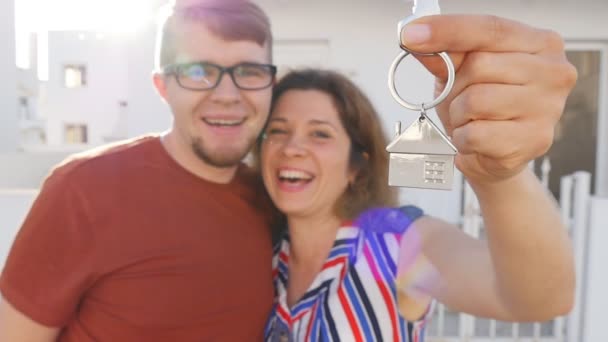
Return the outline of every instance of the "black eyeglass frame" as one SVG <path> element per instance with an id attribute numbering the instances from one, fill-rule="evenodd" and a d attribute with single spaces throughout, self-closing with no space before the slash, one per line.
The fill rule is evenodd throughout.
<path id="1" fill-rule="evenodd" d="M 162 68 L 162 73 L 165 75 L 174 75 L 179 86 L 187 90 L 200 91 L 211 90 L 217 87 L 220 83 L 225 73 L 229 74 L 234 85 L 238 88 L 244 90 L 261 90 L 272 86 L 276 78 L 277 68 L 274 64 L 266 64 L 247 62 L 237 64 L 229 67 L 224 67 L 213 63 L 202 61 L 194 62 L 177 64 L 170 64 Z M 215 83 L 209 87 L 203 88 L 194 88 L 183 85 L 180 81 L 181 70 L 192 65 L 200 65 L 213 67 L 220 71 Z M 270 77 L 268 83 L 263 86 L 255 87 L 242 87 L 237 81 L 234 75 L 234 72 L 238 67 L 251 66 L 265 68 L 268 70 Z"/>

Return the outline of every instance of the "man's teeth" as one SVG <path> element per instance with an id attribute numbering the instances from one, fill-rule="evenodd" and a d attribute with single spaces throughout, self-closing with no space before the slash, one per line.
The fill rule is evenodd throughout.
<path id="1" fill-rule="evenodd" d="M 203 120 L 210 125 L 219 126 L 236 126 L 240 124 L 245 120 L 243 119 L 234 120 L 222 119 L 211 119 L 207 118 Z"/>
<path id="2" fill-rule="evenodd" d="M 310 180 L 314 177 L 306 173 L 300 171 L 292 170 L 283 170 L 279 172 L 279 177 L 283 179 L 292 180 Z"/>

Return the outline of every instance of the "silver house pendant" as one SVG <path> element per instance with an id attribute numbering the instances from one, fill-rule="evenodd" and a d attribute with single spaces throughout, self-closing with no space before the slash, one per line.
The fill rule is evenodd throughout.
<path id="1" fill-rule="evenodd" d="M 450 141 L 435 125 L 426 115 L 422 115 L 402 133 L 398 122 L 396 130 L 396 137 L 386 148 L 390 156 L 389 163 L 389 173 L 388 178 L 390 186 L 448 190 L 452 187 L 454 171 L 454 160 L 457 150 Z"/>
<path id="2" fill-rule="evenodd" d="M 448 190 L 452 188 L 454 172 L 454 160 L 458 151 L 447 136 L 440 130 L 426 114 L 426 111 L 435 107 L 447 98 L 454 85 L 455 77 L 455 69 L 452 61 L 447 53 L 443 52 L 428 54 L 426 55 L 437 55 L 442 58 L 446 65 L 448 77 L 445 87 L 439 96 L 430 103 L 413 104 L 405 100 L 398 94 L 395 84 L 395 73 L 400 63 L 408 56 L 413 53 L 401 44 L 401 29 L 410 21 L 420 16 L 416 15 L 439 14 L 437 4 L 425 9 L 423 6 L 433 5 L 429 2 L 423 2 L 415 0 L 414 15 L 401 21 L 398 26 L 399 45 L 402 50 L 393 62 L 390 68 L 388 78 L 388 86 L 394 99 L 405 108 L 419 112 L 421 116 L 402 133 L 400 121 L 397 123 L 396 136 L 386 149 L 390 156 L 389 163 L 389 185 L 394 186 Z M 419 9 L 420 13 L 415 12 Z"/>

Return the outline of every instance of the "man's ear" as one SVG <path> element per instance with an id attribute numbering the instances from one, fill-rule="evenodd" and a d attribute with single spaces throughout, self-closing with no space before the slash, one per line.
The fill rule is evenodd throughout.
<path id="1" fill-rule="evenodd" d="M 166 79 L 164 75 L 158 73 L 154 73 L 152 76 L 153 80 L 153 83 L 158 95 L 164 100 L 166 101 L 167 94 Z"/>

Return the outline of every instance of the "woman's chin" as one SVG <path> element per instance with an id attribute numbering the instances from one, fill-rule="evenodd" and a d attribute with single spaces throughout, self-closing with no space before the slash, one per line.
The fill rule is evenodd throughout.
<path id="1" fill-rule="evenodd" d="M 285 205 L 283 206 L 277 205 L 277 207 L 282 213 L 288 217 L 306 217 L 306 211 L 302 208 L 295 207 L 292 205 Z"/>

